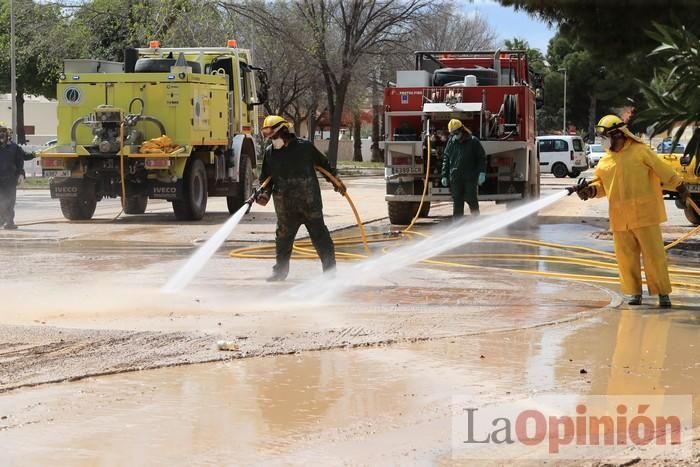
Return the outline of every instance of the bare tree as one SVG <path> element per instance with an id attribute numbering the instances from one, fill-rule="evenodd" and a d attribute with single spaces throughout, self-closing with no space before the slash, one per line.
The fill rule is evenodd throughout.
<path id="1" fill-rule="evenodd" d="M 495 47 L 497 33 L 479 13 L 467 15 L 458 11 L 454 3 L 442 2 L 435 2 L 422 13 L 413 34 L 415 41 L 413 45 L 419 50 L 483 50 Z"/>
<path id="2" fill-rule="evenodd" d="M 223 2 L 227 8 L 236 11 L 263 26 L 271 33 L 281 38 L 288 47 L 294 46 L 305 51 L 323 76 L 329 113 L 331 117 L 331 132 L 328 156 L 334 166 L 337 160 L 338 140 L 343 109 L 350 84 L 357 69 L 357 64 L 362 57 L 380 53 L 382 48 L 392 43 L 396 43 L 403 34 L 411 28 L 413 20 L 419 11 L 427 5 L 429 0 L 299 0 L 293 4 L 282 2 L 273 10 L 263 2 Z"/>
<path id="3" fill-rule="evenodd" d="M 297 3 L 297 8 L 312 32 L 313 54 L 324 77 L 329 112 L 331 116 L 331 131 L 328 156 L 334 166 L 337 160 L 338 138 L 343 109 L 349 86 L 356 70 L 356 66 L 362 57 L 380 52 L 382 47 L 395 42 L 412 26 L 412 21 L 418 12 L 428 4 L 427 0 L 410 0 L 406 1 L 388 0 L 305 0 Z"/>

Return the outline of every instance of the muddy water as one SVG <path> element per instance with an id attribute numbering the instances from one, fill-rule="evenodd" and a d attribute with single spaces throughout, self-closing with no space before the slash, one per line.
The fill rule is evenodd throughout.
<path id="1" fill-rule="evenodd" d="M 0 438 L 2 465 L 86 465 L 299 464 L 328 465 L 343 462 L 361 464 L 450 463 L 450 402 L 453 395 L 466 395 L 478 405 L 491 404 L 541 393 L 616 394 L 692 394 L 696 425 L 700 424 L 700 323 L 697 300 L 685 298 L 685 311 L 659 313 L 651 309 L 612 311 L 572 323 L 524 331 L 483 335 L 382 348 L 320 352 L 166 369 L 99 378 L 0 395 Z"/>

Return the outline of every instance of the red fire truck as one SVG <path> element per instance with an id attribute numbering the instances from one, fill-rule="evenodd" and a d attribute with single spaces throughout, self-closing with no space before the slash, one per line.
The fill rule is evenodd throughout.
<path id="1" fill-rule="evenodd" d="M 535 142 L 535 108 L 542 96 L 541 79 L 529 71 L 526 51 L 424 51 L 416 52 L 416 70 L 397 72 L 396 84 L 386 88 L 384 93 L 386 139 L 383 143 L 385 154 L 386 198 L 391 224 L 409 224 L 416 214 L 424 191 L 425 177 L 429 179 L 420 216 L 427 217 L 431 202 L 451 201 L 450 190 L 440 185 L 442 156 L 448 137 L 447 124 L 451 118 L 460 119 L 481 141 L 487 155 L 486 181 L 479 189 L 479 199 L 483 201 L 514 202 L 540 196 L 539 165 Z M 426 174 L 430 156 L 430 169 Z"/>

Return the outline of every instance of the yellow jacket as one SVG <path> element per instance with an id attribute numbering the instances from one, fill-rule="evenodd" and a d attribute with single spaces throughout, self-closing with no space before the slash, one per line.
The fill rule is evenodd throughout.
<path id="1" fill-rule="evenodd" d="M 644 144 L 628 139 L 622 149 L 618 152 L 608 151 L 598 163 L 595 174 L 598 180 L 591 184 L 597 188 L 597 197 L 607 196 L 609 201 L 609 209 L 610 227 L 612 231 L 625 231 L 647 226 L 661 224 L 667 220 L 663 199 L 662 186 L 672 189 L 678 186 L 682 180 L 673 169 L 662 161 L 649 147 Z"/>

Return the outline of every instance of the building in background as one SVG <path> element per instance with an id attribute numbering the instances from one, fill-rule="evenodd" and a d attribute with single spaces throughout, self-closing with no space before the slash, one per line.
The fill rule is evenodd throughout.
<path id="1" fill-rule="evenodd" d="M 33 145 L 42 145 L 51 140 L 56 138 L 57 130 L 57 116 L 56 112 L 57 102 L 40 96 L 33 96 L 25 95 L 24 112 L 24 119 L 25 131 L 28 144 Z M 0 120 L 11 124 L 12 119 L 11 104 L 11 98 L 10 94 L 0 94 Z"/>

